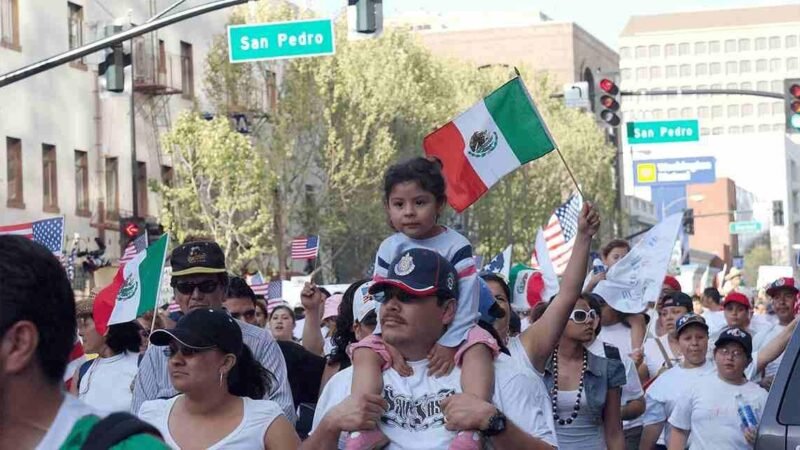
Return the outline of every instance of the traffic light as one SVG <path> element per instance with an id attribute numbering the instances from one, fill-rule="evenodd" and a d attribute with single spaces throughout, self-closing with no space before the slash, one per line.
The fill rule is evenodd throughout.
<path id="1" fill-rule="evenodd" d="M 617 76 L 612 73 L 599 73 L 595 80 L 593 102 L 594 102 L 593 109 L 599 122 L 604 125 L 614 127 L 619 126 L 621 122 L 620 115 L 620 108 L 621 92 L 616 82 Z"/>
<path id="2" fill-rule="evenodd" d="M 123 249 L 127 246 L 128 243 L 145 232 L 146 228 L 146 222 L 144 218 L 136 217 L 130 217 L 128 218 L 120 218 L 120 243 Z"/>
<path id="3" fill-rule="evenodd" d="M 800 78 L 796 78 L 794 79 L 788 79 L 784 80 L 784 84 L 786 124 L 786 131 L 790 134 L 800 134 Z"/>
<path id="4" fill-rule="evenodd" d="M 160 223 L 150 222 L 146 222 L 146 229 L 148 238 L 148 246 L 151 245 L 161 237 L 164 233 L 164 227 Z"/>
<path id="5" fill-rule="evenodd" d="M 694 212 L 692 208 L 687 208 L 684 212 L 682 223 L 683 230 L 685 234 L 690 235 L 694 235 L 695 230 L 694 229 Z"/>
<path id="6" fill-rule="evenodd" d="M 356 6 L 356 23 L 355 30 L 359 33 L 371 34 L 379 31 L 382 27 L 381 20 L 382 14 L 381 10 L 382 4 L 382 0 L 348 0 L 348 6 Z"/>
<path id="7" fill-rule="evenodd" d="M 779 200 L 773 202 L 773 208 L 772 206 L 773 218 L 772 225 L 779 226 L 783 226 L 784 222 L 783 201 Z"/>

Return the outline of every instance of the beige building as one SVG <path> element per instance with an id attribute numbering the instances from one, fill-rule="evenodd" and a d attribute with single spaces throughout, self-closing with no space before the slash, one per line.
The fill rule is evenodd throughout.
<path id="1" fill-rule="evenodd" d="M 465 12 L 442 14 L 418 13 L 396 16 L 386 20 L 386 27 L 399 26 L 408 27 L 418 34 L 421 42 L 437 56 L 466 60 L 478 66 L 495 65 L 523 65 L 539 72 L 548 72 L 556 85 L 582 80 L 587 70 L 617 70 L 619 61 L 617 53 L 575 23 L 554 21 L 540 12 L 533 11 L 526 13 L 486 12 L 474 13 Z"/>

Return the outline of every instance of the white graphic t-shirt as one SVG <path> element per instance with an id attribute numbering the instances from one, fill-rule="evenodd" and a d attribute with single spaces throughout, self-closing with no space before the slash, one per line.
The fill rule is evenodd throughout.
<path id="1" fill-rule="evenodd" d="M 63 443 L 69 435 L 77 421 L 83 417 L 89 415 L 95 415 L 102 418 L 104 415 L 85 404 L 70 394 L 65 394 L 65 398 L 60 407 L 55 418 L 49 428 L 43 439 L 37 446 L 35 450 L 47 450 L 58 449 Z"/>
<path id="2" fill-rule="evenodd" d="M 402 377 L 392 368 L 383 372 L 384 391 L 383 395 L 389 406 L 379 425 L 381 430 L 390 440 L 389 450 L 422 450 L 447 448 L 457 433 L 445 430 L 444 415 L 439 403 L 448 396 L 461 392 L 461 370 L 457 367 L 448 375 L 437 378 L 428 375 L 428 360 L 408 362 L 415 373 L 409 377 Z M 493 403 L 509 420 L 522 429 L 552 445 L 557 446 L 555 428 L 551 411 L 550 399 L 542 380 L 531 373 L 523 370 L 506 355 L 502 354 L 495 360 L 495 384 Z M 317 404 L 312 430 L 316 429 L 325 414 L 350 394 L 353 371 L 351 367 L 334 375 L 326 385 Z"/>

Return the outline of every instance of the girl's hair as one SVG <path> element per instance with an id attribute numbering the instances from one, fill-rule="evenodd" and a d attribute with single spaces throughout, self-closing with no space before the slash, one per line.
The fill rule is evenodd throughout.
<path id="1" fill-rule="evenodd" d="M 484 329 L 486 331 L 494 338 L 498 345 L 501 352 L 506 354 L 510 356 L 510 352 L 500 337 L 497 331 L 494 326 L 482 320 L 478 320 L 477 325 Z"/>
<path id="2" fill-rule="evenodd" d="M 494 273 L 488 272 L 483 272 L 479 275 L 483 280 L 489 282 L 489 281 L 498 283 L 503 290 L 509 303 L 512 301 L 511 295 L 510 288 L 505 280 L 500 276 Z"/>
<path id="3" fill-rule="evenodd" d="M 282 309 L 287 311 L 293 322 L 296 322 L 296 317 L 294 312 L 289 306 L 285 305 L 280 305 L 278 306 L 277 306 L 270 312 L 268 317 L 268 321 L 272 321 L 271 320 L 276 311 L 277 311 Z"/>
<path id="4" fill-rule="evenodd" d="M 441 165 L 437 160 L 430 160 L 423 157 L 416 157 L 390 166 L 385 173 L 384 178 L 384 201 L 388 202 L 392 190 L 394 186 L 400 183 L 414 181 L 418 182 L 422 190 L 429 192 L 434 196 L 438 204 L 444 204 L 446 200 L 446 195 L 445 180 L 442 174 Z"/>
<path id="5" fill-rule="evenodd" d="M 347 346 L 356 341 L 356 336 L 352 329 L 354 322 L 352 306 L 355 292 L 362 285 L 370 280 L 368 279 L 361 279 L 350 285 L 343 294 L 336 319 L 336 329 L 331 339 L 334 347 L 328 358 L 328 365 L 340 364 L 342 368 L 348 367 L 351 363 L 346 351 Z"/>
<path id="6" fill-rule="evenodd" d="M 105 342 L 115 355 L 126 351 L 134 353 L 138 353 L 142 342 L 142 335 L 141 333 L 143 329 L 136 319 L 134 321 L 112 325 L 108 326 L 108 330 L 105 338 Z"/>
<path id="7" fill-rule="evenodd" d="M 247 345 L 243 345 L 241 354 L 237 358 L 235 364 L 229 373 L 227 380 L 229 393 L 235 396 L 248 397 L 257 400 L 266 397 L 272 389 L 274 376 L 269 370 L 262 366 L 260 362 L 256 361 L 251 351 Z"/>
<path id="8" fill-rule="evenodd" d="M 601 254 L 603 258 L 606 258 L 610 252 L 616 248 L 624 248 L 628 251 L 630 251 L 631 247 L 629 242 L 625 240 L 619 239 L 614 239 L 606 244 L 601 250 Z"/>

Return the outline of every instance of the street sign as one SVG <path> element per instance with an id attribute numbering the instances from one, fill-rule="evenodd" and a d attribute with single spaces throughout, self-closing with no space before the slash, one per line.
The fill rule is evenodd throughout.
<path id="1" fill-rule="evenodd" d="M 748 234 L 757 233 L 762 230 L 762 226 L 760 222 L 756 221 L 739 221 L 737 222 L 733 222 L 729 224 L 729 232 L 732 234 Z"/>
<path id="2" fill-rule="evenodd" d="M 568 83 L 563 85 L 563 91 L 565 106 L 571 108 L 581 108 L 590 109 L 589 87 L 588 82 L 582 81 L 584 82 Z"/>
<path id="3" fill-rule="evenodd" d="M 694 142 L 699 141 L 699 129 L 697 120 L 672 120 L 670 121 L 632 122 L 627 122 L 627 135 L 629 144 L 649 144 L 683 142 Z"/>
<path id="4" fill-rule="evenodd" d="M 634 184 L 638 186 L 650 186 L 683 185 L 691 183 L 712 183 L 716 181 L 715 166 L 715 157 L 693 157 L 691 158 L 680 158 L 656 160 L 640 160 L 634 161 Z"/>
<path id="5" fill-rule="evenodd" d="M 276 59 L 284 59 L 335 54 L 333 24 L 331 19 L 315 19 L 309 20 L 286 22 L 274 22 L 261 24 L 233 25 L 228 27 L 229 58 L 231 63 L 237 63 Z"/>

